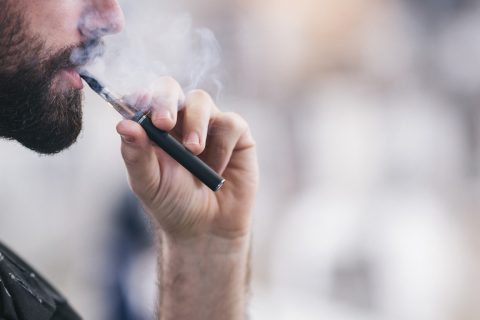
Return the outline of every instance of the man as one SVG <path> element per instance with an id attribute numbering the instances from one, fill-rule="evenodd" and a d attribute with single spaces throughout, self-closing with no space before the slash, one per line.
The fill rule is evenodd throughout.
<path id="1" fill-rule="evenodd" d="M 176 80 L 161 77 L 159 90 L 150 97 L 153 123 L 160 129 L 174 132 L 188 149 L 200 156 L 212 167 L 226 178 L 227 182 L 220 192 L 213 193 L 161 150 L 152 146 L 142 128 L 133 121 L 125 120 L 118 124 L 117 129 L 122 141 L 121 152 L 127 168 L 131 187 L 154 222 L 159 244 L 159 280 L 158 319 L 243 319 L 245 311 L 251 214 L 251 210 L 258 180 L 255 147 L 247 125 L 238 115 L 220 112 L 208 94 L 199 90 L 183 93 Z M 71 53 L 92 43 L 99 43 L 102 36 L 120 31 L 123 26 L 123 15 L 116 0 L 74 0 L 62 1 L 0 0 L 0 135 L 5 138 L 14 139 L 29 148 L 43 154 L 56 154 L 74 143 L 81 129 L 81 90 L 83 86 L 75 66 L 70 61 Z M 0 319 L 79 319 L 77 315 L 51 286 L 10 250 L 0 244 Z"/>

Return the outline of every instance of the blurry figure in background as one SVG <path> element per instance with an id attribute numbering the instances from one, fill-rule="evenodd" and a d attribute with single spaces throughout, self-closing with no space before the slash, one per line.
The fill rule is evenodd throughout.
<path id="1" fill-rule="evenodd" d="M 115 210 L 114 221 L 112 221 L 112 233 L 107 245 L 107 249 L 105 253 L 109 258 L 102 278 L 107 280 L 105 291 L 105 300 L 107 304 L 107 319 L 118 320 L 145 320 L 150 319 L 154 308 L 153 302 L 155 283 L 155 263 L 154 232 L 147 216 L 143 211 L 139 202 L 130 192 L 125 192 L 119 206 Z M 143 274 L 143 278 L 139 279 L 138 274 Z"/>
<path id="2" fill-rule="evenodd" d="M 258 177 L 254 142 L 246 122 L 236 114 L 221 112 L 207 93 L 200 90 L 184 93 L 178 83 L 170 78 L 160 78 L 161 89 L 144 98 L 151 102 L 151 114 L 154 125 L 165 131 L 174 130 L 186 148 L 203 159 L 229 181 L 220 192 L 215 194 L 197 181 L 193 176 L 161 150 L 152 146 L 145 132 L 137 123 L 127 120 L 120 122 L 116 128 L 122 139 L 122 153 L 132 189 L 151 218 L 158 246 L 160 264 L 158 274 L 161 294 L 157 302 L 157 319 L 241 319 L 245 317 L 251 214 Z M 71 146 L 76 140 L 82 125 L 81 92 L 83 85 L 75 65 L 69 60 L 73 51 L 92 45 L 100 45 L 103 36 L 121 31 L 123 24 L 123 13 L 115 0 L 86 1 L 80 0 L 60 4 L 56 1 L 0 0 L 0 136 L 17 141 L 30 149 L 42 154 L 55 154 Z M 77 315 L 51 286 L 11 251 L 0 245 L 0 319 L 80 319 Z"/>

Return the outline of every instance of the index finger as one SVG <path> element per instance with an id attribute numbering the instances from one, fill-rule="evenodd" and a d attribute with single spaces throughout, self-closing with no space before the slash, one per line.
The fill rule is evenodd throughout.
<path id="1" fill-rule="evenodd" d="M 165 131 L 170 131 L 175 127 L 177 120 L 177 114 L 179 109 L 183 104 L 185 99 L 185 95 L 179 83 L 170 77 L 160 77 L 153 85 L 152 89 L 151 112 L 151 118 L 154 125 L 158 128 Z"/>

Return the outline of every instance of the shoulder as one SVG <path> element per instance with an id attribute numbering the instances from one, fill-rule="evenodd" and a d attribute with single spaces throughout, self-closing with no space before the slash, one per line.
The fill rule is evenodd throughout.
<path id="1" fill-rule="evenodd" d="M 63 312 L 65 308 L 70 309 L 66 301 L 52 286 L 21 258 L 0 242 L 0 319 L 4 318 L 9 319 L 27 319 L 45 320 L 62 319 L 81 319 L 72 312 L 69 317 L 55 318 L 56 313 Z"/>

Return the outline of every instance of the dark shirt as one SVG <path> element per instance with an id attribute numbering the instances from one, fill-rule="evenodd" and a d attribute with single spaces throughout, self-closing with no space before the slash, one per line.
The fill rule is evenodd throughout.
<path id="1" fill-rule="evenodd" d="M 0 243 L 0 320 L 79 320 L 81 319 L 70 307 L 65 299 L 32 268 L 10 250 Z"/>

